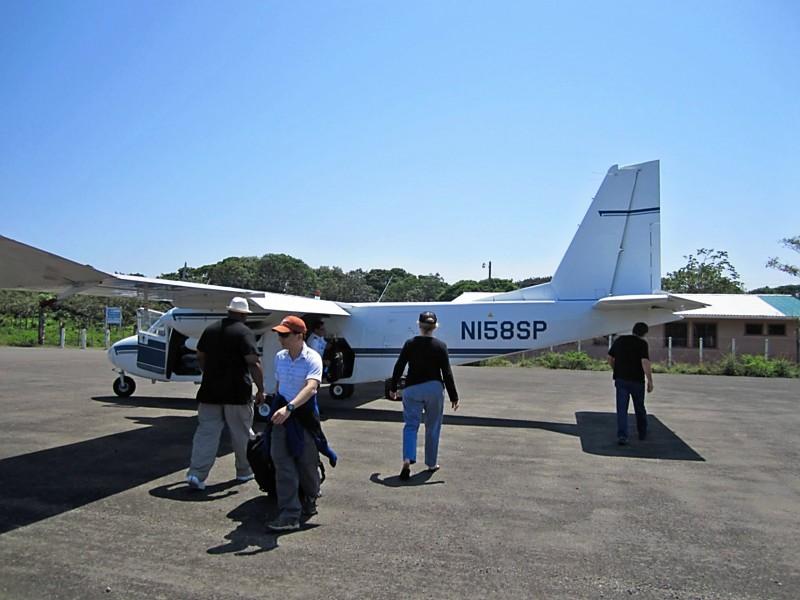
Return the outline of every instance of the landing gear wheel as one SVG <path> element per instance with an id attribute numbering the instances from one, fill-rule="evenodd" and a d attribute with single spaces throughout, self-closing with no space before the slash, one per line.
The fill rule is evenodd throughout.
<path id="1" fill-rule="evenodd" d="M 124 377 L 115 379 L 113 383 L 113 390 L 116 395 L 123 398 L 126 398 L 130 396 L 134 393 L 136 386 L 135 381 L 131 377 L 123 376 Z"/>
<path id="2" fill-rule="evenodd" d="M 333 383 L 329 388 L 329 393 L 332 398 L 336 400 L 343 400 L 348 398 L 353 395 L 354 389 L 354 384 L 343 384 Z"/>

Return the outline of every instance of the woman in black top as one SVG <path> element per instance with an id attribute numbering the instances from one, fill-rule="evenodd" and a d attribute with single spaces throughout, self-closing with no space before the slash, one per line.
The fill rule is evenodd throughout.
<path id="1" fill-rule="evenodd" d="M 406 341 L 395 365 L 390 388 L 390 398 L 397 399 L 397 385 L 407 364 L 409 368 L 403 395 L 403 414 L 404 418 L 403 441 L 403 464 L 400 476 L 401 481 L 410 478 L 410 465 L 416 462 L 417 434 L 424 413 L 425 431 L 425 462 L 430 472 L 440 469 L 437 461 L 439 440 L 442 422 L 444 401 L 443 387 L 446 387 L 453 409 L 458 410 L 459 401 L 449 361 L 446 344 L 432 336 L 438 326 L 436 314 L 427 311 L 420 314 L 418 323 L 421 334 Z"/>

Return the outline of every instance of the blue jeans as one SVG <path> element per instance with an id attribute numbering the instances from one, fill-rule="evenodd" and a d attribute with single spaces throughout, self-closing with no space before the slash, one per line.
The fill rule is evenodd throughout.
<path id="1" fill-rule="evenodd" d="M 443 415 L 444 397 L 444 391 L 442 383 L 435 380 L 406 387 L 403 391 L 403 415 L 404 419 L 403 440 L 403 461 L 416 462 L 417 433 L 424 413 L 425 431 L 425 464 L 429 467 L 437 466 L 438 448 Z"/>
<path id="2" fill-rule="evenodd" d="M 644 403 L 645 399 L 645 386 L 644 382 L 640 382 L 618 379 L 614 380 L 616 391 L 617 436 L 627 438 L 628 436 L 628 414 L 629 398 L 632 398 L 636 416 L 637 430 L 640 439 L 645 439 L 647 432 L 647 415 Z"/>

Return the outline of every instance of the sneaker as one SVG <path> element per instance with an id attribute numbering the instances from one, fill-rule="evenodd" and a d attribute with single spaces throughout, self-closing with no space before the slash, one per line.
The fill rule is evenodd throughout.
<path id="1" fill-rule="evenodd" d="M 206 484 L 195 475 L 190 475 L 186 477 L 186 481 L 190 488 L 197 490 L 205 490 Z"/>
<path id="2" fill-rule="evenodd" d="M 297 530 L 301 527 L 298 520 L 292 520 L 278 517 L 279 518 L 267 523 L 266 527 L 270 530 L 278 532 L 285 531 L 290 531 Z"/>
<path id="3" fill-rule="evenodd" d="M 628 444 L 628 438 L 623 436 L 620 436 L 618 439 L 618 445 L 623 446 L 629 445 Z"/>
<path id="4" fill-rule="evenodd" d="M 252 473 L 248 475 L 236 476 L 236 481 L 241 482 L 246 482 L 250 481 L 254 479 L 254 474 Z"/>

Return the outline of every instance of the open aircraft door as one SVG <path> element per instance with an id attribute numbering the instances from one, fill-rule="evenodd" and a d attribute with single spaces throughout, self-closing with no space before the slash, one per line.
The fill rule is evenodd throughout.
<path id="1" fill-rule="evenodd" d="M 166 373 L 168 329 L 162 319 L 163 313 L 145 309 L 140 309 L 137 314 L 139 332 L 137 338 L 137 367 L 145 371 L 164 377 Z M 150 323 L 156 317 L 155 322 Z"/>

